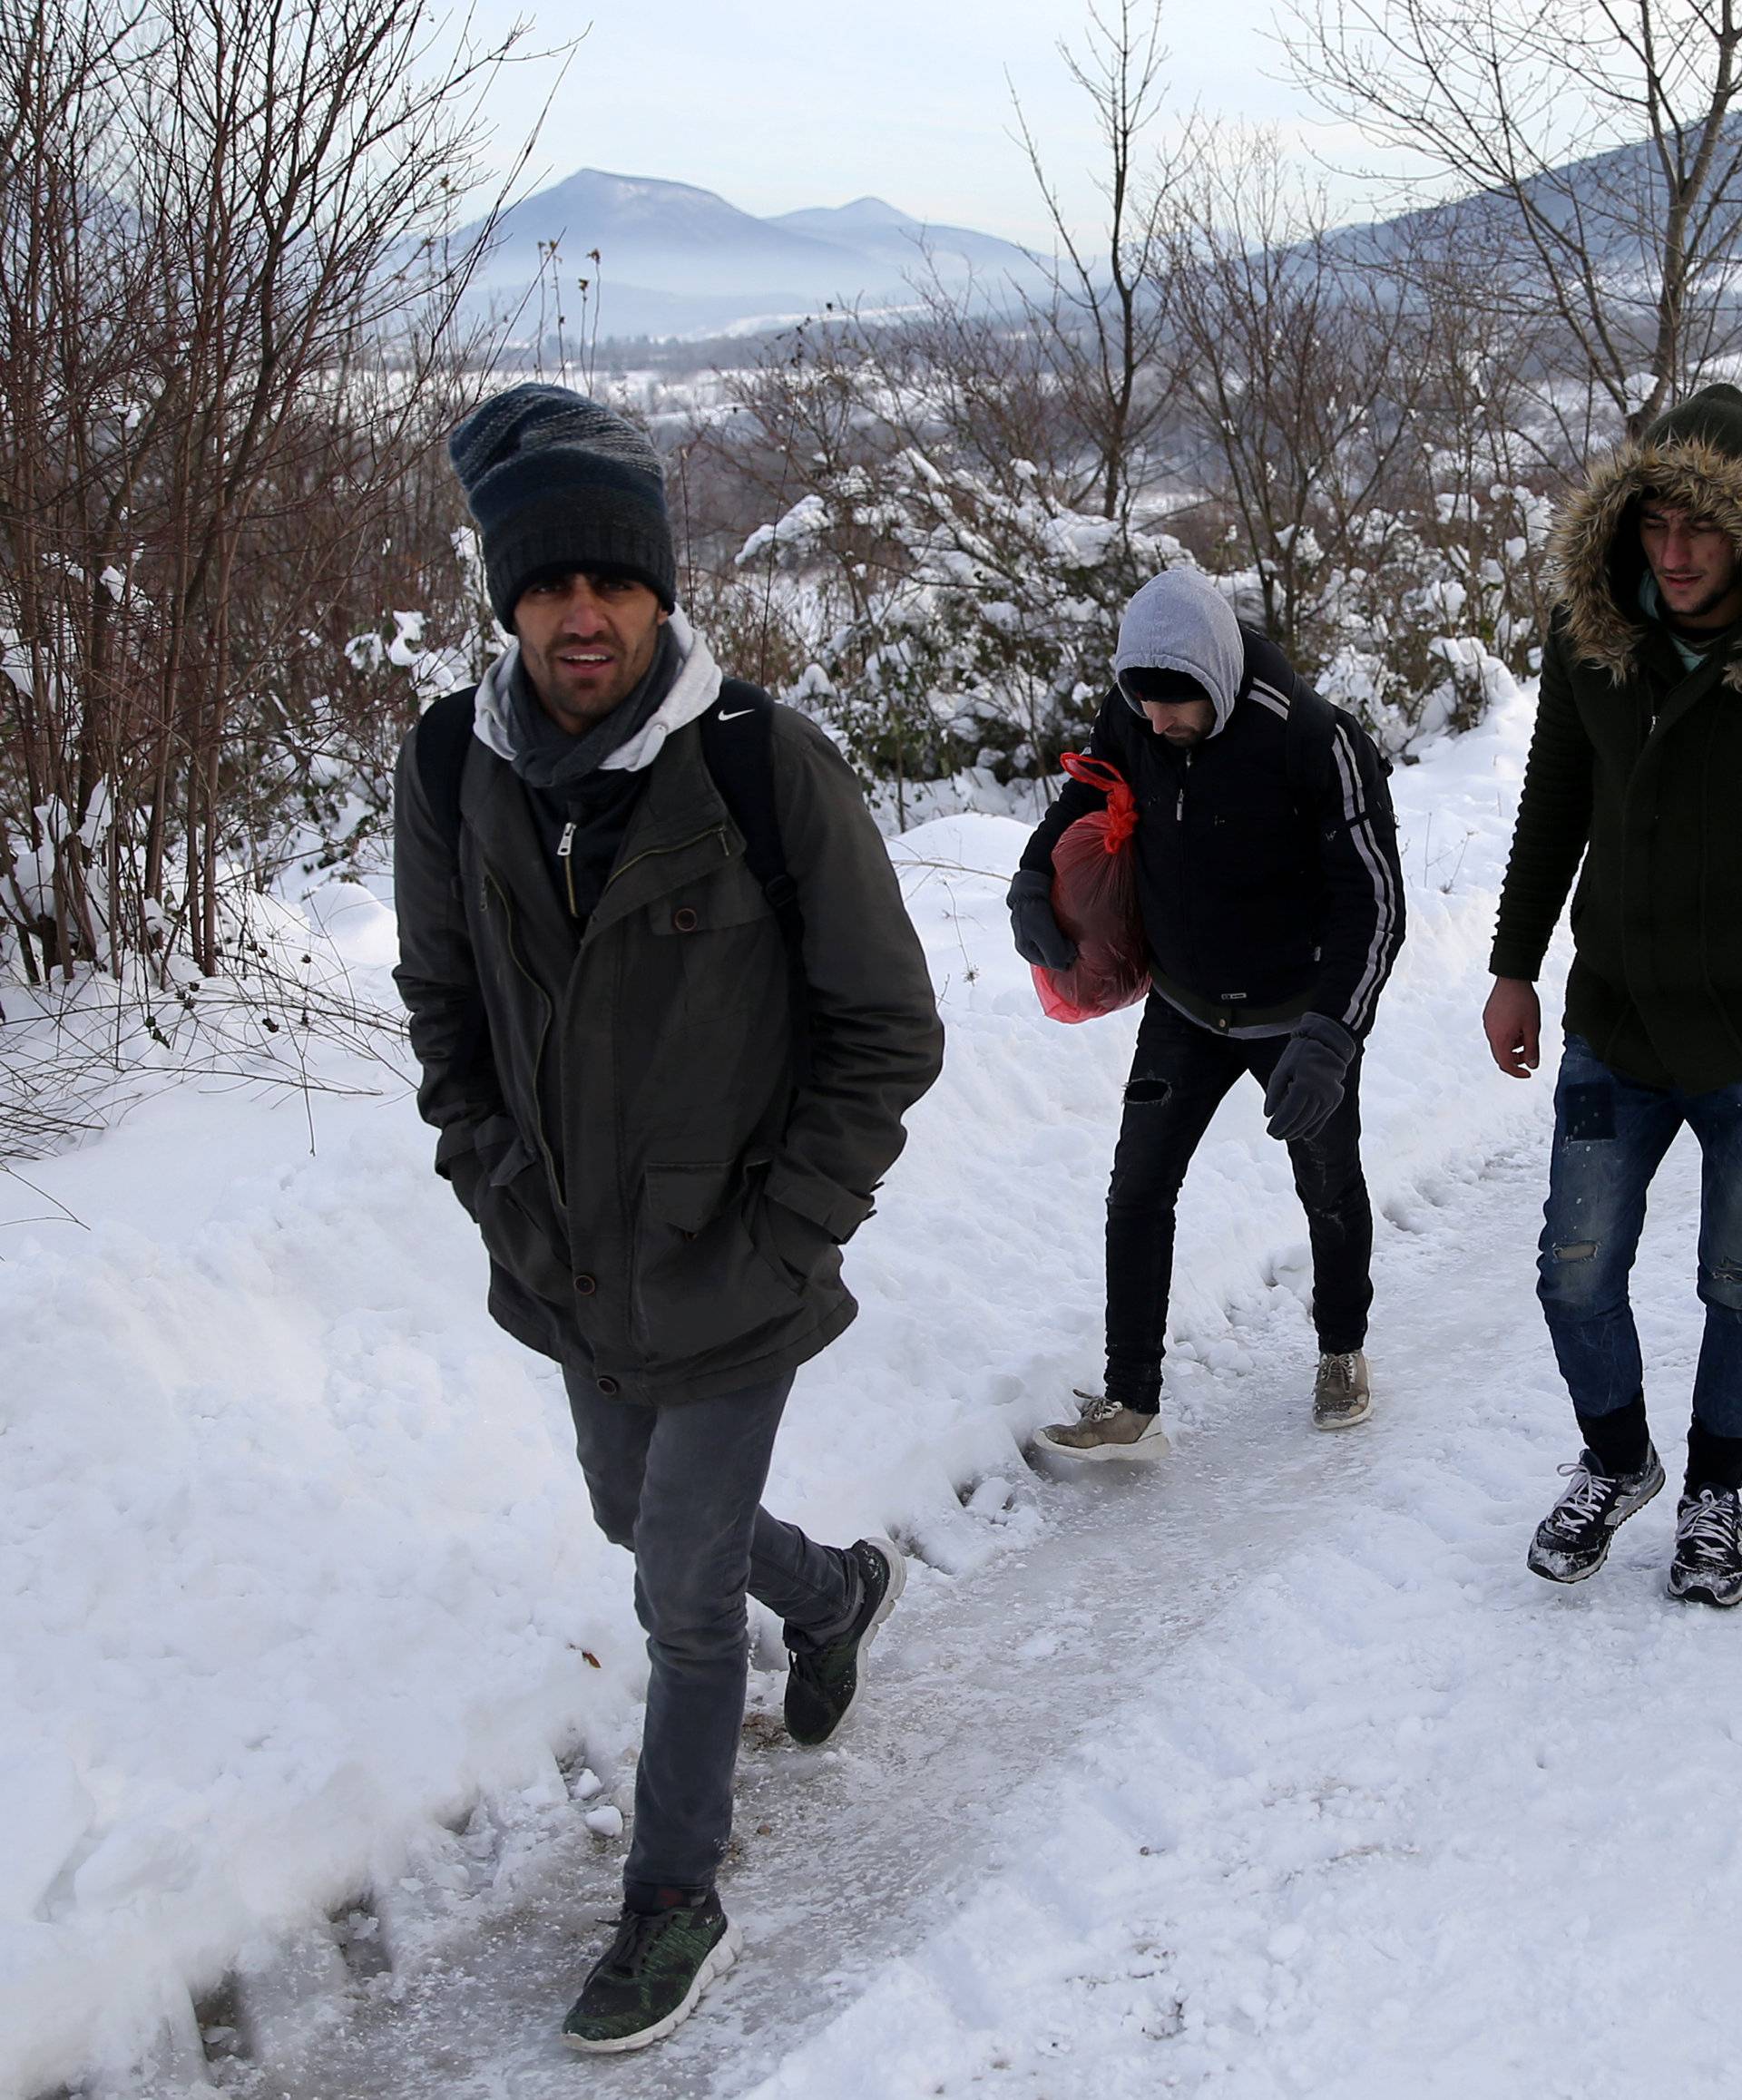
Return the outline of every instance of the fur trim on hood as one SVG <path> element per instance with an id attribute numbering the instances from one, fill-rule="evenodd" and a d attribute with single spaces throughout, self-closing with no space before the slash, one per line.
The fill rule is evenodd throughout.
<path id="1" fill-rule="evenodd" d="M 723 677 L 705 640 L 698 634 L 680 610 L 669 615 L 670 630 L 682 661 L 677 678 L 662 703 L 634 737 L 601 761 L 600 770 L 642 770 L 652 763 L 670 733 L 702 716 L 718 698 Z M 480 680 L 475 693 L 474 731 L 479 740 L 503 759 L 512 762 L 514 753 L 507 695 L 508 685 L 519 656 L 519 641 L 512 640 Z"/>
<path id="2" fill-rule="evenodd" d="M 1639 502 L 1648 491 L 1668 506 L 1718 522 L 1742 555 L 1742 460 L 1703 437 L 1653 441 L 1649 437 L 1623 447 L 1590 471 L 1584 486 L 1569 499 L 1557 521 L 1550 543 L 1551 581 L 1564 615 L 1566 635 L 1572 655 L 1622 684 L 1634 673 L 1648 629 L 1639 603 L 1639 587 L 1646 568 L 1632 523 Z M 1742 693 L 1742 637 L 1732 643 L 1722 682 Z"/>

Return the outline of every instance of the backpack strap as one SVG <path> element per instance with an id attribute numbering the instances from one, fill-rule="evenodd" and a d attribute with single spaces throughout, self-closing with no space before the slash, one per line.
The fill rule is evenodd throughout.
<path id="1" fill-rule="evenodd" d="M 1364 787 L 1370 791 L 1386 779 L 1393 771 L 1393 763 L 1361 721 L 1351 712 L 1305 685 L 1298 685 L 1289 708 L 1285 730 L 1285 762 L 1291 798 L 1298 811 L 1309 809 L 1314 729 L 1339 724 L 1349 732 L 1352 749 Z"/>
<path id="2" fill-rule="evenodd" d="M 803 960 L 804 922 L 796 884 L 788 868 L 775 801 L 772 745 L 775 703 L 760 689 L 740 681 L 726 680 L 713 706 L 699 720 L 706 766 L 745 842 L 746 865 L 759 884 L 776 919 L 787 953 L 796 1070 L 803 1085 L 811 1074 L 809 1000 Z"/>
<path id="3" fill-rule="evenodd" d="M 803 965 L 804 921 L 780 837 L 774 792 L 772 745 L 774 702 L 758 688 L 729 679 L 699 724 L 705 764 L 745 842 L 747 865 L 761 888 L 776 919 L 787 953 L 796 1068 L 802 1084 L 811 1073 L 808 990 Z M 445 844 L 457 855 L 461 826 L 461 786 L 474 726 L 475 686 L 443 696 L 425 711 L 415 730 L 415 755 L 420 783 Z"/>
<path id="4" fill-rule="evenodd" d="M 461 793 L 464 770 L 475 719 L 475 686 L 446 694 L 431 704 L 416 723 L 414 751 L 420 784 L 446 845 L 457 855 L 461 826 Z"/>

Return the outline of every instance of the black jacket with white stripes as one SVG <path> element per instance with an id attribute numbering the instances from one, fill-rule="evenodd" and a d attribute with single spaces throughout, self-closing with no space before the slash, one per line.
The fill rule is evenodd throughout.
<path id="1" fill-rule="evenodd" d="M 1174 748 L 1114 689 L 1103 703 L 1088 747 L 1116 767 L 1134 790 L 1141 815 L 1135 841 L 1140 904 L 1160 991 L 1201 1023 L 1225 1033 L 1273 1033 L 1309 1010 L 1330 1017 L 1358 1040 L 1365 1034 L 1405 931 L 1403 887 L 1385 759 L 1357 722 L 1318 695 L 1268 640 L 1242 626 L 1246 671 L 1234 703 L 1215 732 L 1187 753 Z M 1053 843 L 1071 823 L 1106 802 L 1101 792 L 1071 780 L 1031 839 L 1021 865 L 1051 871 Z"/>

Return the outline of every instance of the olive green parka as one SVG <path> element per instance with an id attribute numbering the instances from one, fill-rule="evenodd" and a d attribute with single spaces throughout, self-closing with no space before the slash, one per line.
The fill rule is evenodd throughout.
<path id="1" fill-rule="evenodd" d="M 402 956 L 396 973 L 423 1077 L 418 1107 L 440 1132 L 436 1164 L 477 1223 L 491 1260 L 490 1310 L 527 1345 L 583 1369 L 605 1393 L 655 1403 L 712 1397 L 783 1374 L 827 1346 L 856 1315 L 838 1251 L 871 1210 L 875 1188 L 904 1146 L 903 1117 L 939 1072 L 943 1040 L 927 969 L 887 855 L 850 770 L 821 730 L 791 709 L 774 708 L 770 758 L 780 837 L 802 916 L 809 1071 L 801 1085 L 796 1066 L 789 958 L 776 915 L 745 861 L 744 841 L 708 770 L 696 721 L 675 729 L 651 763 L 608 884 L 577 944 L 513 766 L 475 737 L 464 760 L 457 853 L 432 808 L 408 738 L 396 776 L 396 874 Z"/>
<path id="2" fill-rule="evenodd" d="M 1690 672 L 1664 626 L 1643 610 L 1646 569 L 1637 527 L 1642 497 L 1719 523 L 1742 554 L 1742 392 L 1719 385 L 1693 396 L 1591 472 L 1559 518 L 1553 545 L 1560 599 L 1544 653 L 1538 710 L 1490 965 L 1496 975 L 1533 981 L 1571 888 L 1575 960 L 1567 990 L 1566 1025 L 1613 1069 L 1640 1082 L 1704 1093 L 1742 1080 L 1742 629 L 1731 630 Z"/>

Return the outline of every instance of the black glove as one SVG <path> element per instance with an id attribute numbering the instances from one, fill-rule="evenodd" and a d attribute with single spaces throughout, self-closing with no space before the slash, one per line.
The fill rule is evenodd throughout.
<path id="1" fill-rule="evenodd" d="M 1051 906 L 1052 875 L 1039 869 L 1021 869 L 1015 875 L 1007 896 L 1015 948 L 1025 962 L 1056 971 L 1068 970 L 1076 960 L 1076 946 L 1060 927 Z"/>
<path id="2" fill-rule="evenodd" d="M 1277 1061 L 1266 1091 L 1264 1102 L 1269 1136 L 1283 1141 L 1311 1138 L 1327 1121 L 1342 1099 L 1347 1069 L 1357 1047 L 1347 1030 L 1324 1015 L 1309 1012 L 1297 1023 Z"/>

